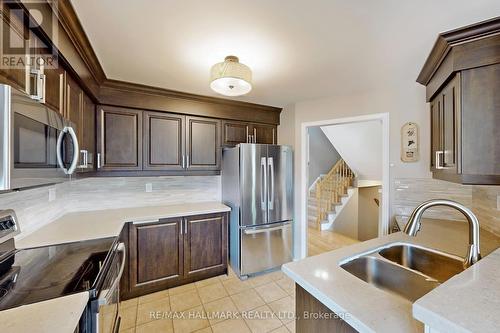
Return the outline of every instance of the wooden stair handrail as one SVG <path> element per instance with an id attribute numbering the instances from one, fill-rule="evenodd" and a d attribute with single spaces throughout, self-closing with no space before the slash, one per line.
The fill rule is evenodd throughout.
<path id="1" fill-rule="evenodd" d="M 334 203 L 338 203 L 342 195 L 344 195 L 351 184 L 355 176 L 352 170 L 343 159 L 339 159 L 326 175 L 316 183 L 317 216 L 316 220 L 318 229 L 321 230 L 321 221 L 325 219 L 329 211 L 332 207 Z"/>

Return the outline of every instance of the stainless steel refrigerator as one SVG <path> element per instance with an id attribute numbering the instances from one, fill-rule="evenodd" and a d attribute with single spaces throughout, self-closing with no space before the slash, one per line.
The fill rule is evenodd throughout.
<path id="1" fill-rule="evenodd" d="M 238 146 L 223 150 L 222 181 L 223 202 L 231 207 L 230 228 L 230 258 L 231 266 L 239 276 L 243 277 L 278 267 L 292 260 L 293 187 L 293 153 L 291 147 L 279 145 L 253 144 L 239 144 Z"/>

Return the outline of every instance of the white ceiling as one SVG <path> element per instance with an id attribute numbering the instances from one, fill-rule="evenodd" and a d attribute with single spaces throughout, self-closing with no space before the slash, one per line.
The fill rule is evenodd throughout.
<path id="1" fill-rule="evenodd" d="M 210 0 L 71 0 L 86 32 L 108 77 L 114 79 L 123 80 L 193 93 L 216 96 L 209 88 L 208 78 L 211 65 L 222 60 L 227 55 L 236 55 L 254 71 L 254 89 L 246 96 L 235 99 L 278 106 L 309 99 L 355 93 L 368 90 L 385 81 L 397 82 L 402 74 L 412 67 L 411 76 L 403 78 L 409 82 L 414 81 L 439 32 L 448 30 L 500 15 L 500 0 L 424 0 L 412 1 L 390 0 L 313 0 Z"/>

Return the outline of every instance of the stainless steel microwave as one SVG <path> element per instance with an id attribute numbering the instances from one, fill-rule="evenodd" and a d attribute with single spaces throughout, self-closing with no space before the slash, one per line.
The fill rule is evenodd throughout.
<path id="1" fill-rule="evenodd" d="M 61 182 L 70 179 L 77 166 L 79 155 L 78 140 L 72 123 L 65 119 L 57 112 L 34 100 L 27 94 L 7 85 L 0 84 L 0 191 L 17 190 Z"/>

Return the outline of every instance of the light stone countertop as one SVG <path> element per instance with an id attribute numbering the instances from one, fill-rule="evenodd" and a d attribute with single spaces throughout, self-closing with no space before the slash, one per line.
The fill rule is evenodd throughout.
<path id="1" fill-rule="evenodd" d="M 400 297 L 393 295 L 363 281 L 341 268 L 339 263 L 350 257 L 362 254 L 395 242 L 413 243 L 464 257 L 467 250 L 468 239 L 467 224 L 463 222 L 428 219 L 424 219 L 421 230 L 416 237 L 410 237 L 400 232 L 379 238 L 356 244 L 294 262 L 283 265 L 282 270 L 299 285 L 315 297 L 336 314 L 346 314 L 345 321 L 359 332 L 424 332 L 424 325 L 419 321 L 414 319 L 412 313 L 412 303 Z M 484 260 L 491 260 L 485 256 L 500 246 L 500 239 L 481 229 L 481 250 Z M 490 274 L 480 270 L 469 269 L 453 278 L 461 280 L 462 276 L 467 276 L 476 272 L 475 278 L 483 280 L 490 280 Z M 448 282 L 453 283 L 451 279 L 427 295 L 438 298 L 447 298 L 450 292 L 445 289 L 442 293 L 438 290 L 446 287 Z M 478 306 L 476 313 L 475 321 L 483 321 L 482 312 Z M 476 295 L 477 299 L 487 296 L 491 291 L 483 289 L 481 295 Z M 456 306 L 448 309 L 443 309 L 444 313 L 455 310 Z M 499 295 L 500 287 L 499 283 L 495 286 L 497 295 Z M 469 309 L 474 309 L 474 304 L 470 304 Z M 427 294 L 418 301 L 425 300 Z M 469 302 L 466 297 L 461 302 Z M 493 286 L 493 279 L 489 284 Z M 495 301 L 500 302 L 498 296 Z"/>
<path id="2" fill-rule="evenodd" d="M 481 260 L 462 273 L 455 276 L 414 303 L 413 308 L 413 316 L 439 332 L 469 332 L 493 333 L 499 331 L 500 323 L 500 248 Z"/>
<path id="3" fill-rule="evenodd" d="M 3 333 L 24 333 L 28 332 L 33 333 L 37 332 L 64 333 L 70 333 L 74 331 L 87 304 L 89 297 L 88 292 L 83 292 L 53 299 L 26 305 L 11 309 L 0 311 L 0 331 Z"/>
<path id="4" fill-rule="evenodd" d="M 160 219 L 165 218 L 213 213 L 230 211 L 229 207 L 219 202 L 201 202 L 197 203 L 190 203 L 170 205 L 126 208 L 78 212 L 69 213 L 43 227 L 24 237 L 18 237 L 16 240 L 16 248 L 26 248 L 93 239 L 118 236 L 125 223 L 130 222 Z"/>
<path id="5" fill-rule="evenodd" d="M 229 207 L 218 202 L 200 202 L 172 205 L 140 207 L 120 209 L 112 209 L 69 213 L 30 234 L 23 238 L 16 239 L 16 248 L 20 249 L 108 237 L 115 237 L 119 235 L 125 223 L 174 217 L 196 215 L 230 211 Z M 16 333 L 33 332 L 69 333 L 73 332 L 87 303 L 89 294 L 86 292 L 76 294 L 0 311 L 0 332 Z"/>

